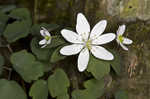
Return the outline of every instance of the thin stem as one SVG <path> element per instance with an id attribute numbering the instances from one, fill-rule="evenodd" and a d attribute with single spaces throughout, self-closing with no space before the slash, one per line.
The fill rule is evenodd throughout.
<path id="1" fill-rule="evenodd" d="M 13 52 L 13 51 L 10 45 L 9 44 L 6 45 L 8 49 L 12 54 Z"/>
<path id="2" fill-rule="evenodd" d="M 77 80 L 75 79 L 72 80 L 73 88 L 77 90 L 78 89 L 79 89 Z"/>
<path id="3" fill-rule="evenodd" d="M 71 74 L 71 82 L 74 90 L 75 89 L 79 89 L 78 82 L 77 72 L 74 70 L 76 69 L 75 66 L 71 65 L 73 66 L 69 66 L 74 68 L 70 68 Z"/>
<path id="4" fill-rule="evenodd" d="M 117 44 L 116 50 L 120 49 L 119 48 L 119 44 Z"/>
<path id="5" fill-rule="evenodd" d="M 72 77 L 71 81 L 72 79 L 72 84 L 74 89 L 79 89 L 77 76 L 75 75 L 77 74 L 73 73 Z"/>
<path id="6" fill-rule="evenodd" d="M 60 36 L 56 35 L 58 36 L 50 36 L 53 38 L 62 37 Z"/>
<path id="7" fill-rule="evenodd" d="M 27 92 L 24 81 L 22 79 L 21 81 L 22 85 L 25 92 Z"/>
<path id="8" fill-rule="evenodd" d="M 8 77 L 8 81 L 9 80 L 11 79 L 12 69 L 10 69 Z"/>

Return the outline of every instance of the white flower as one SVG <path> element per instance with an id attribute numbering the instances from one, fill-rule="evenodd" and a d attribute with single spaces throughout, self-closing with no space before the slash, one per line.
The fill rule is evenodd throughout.
<path id="1" fill-rule="evenodd" d="M 44 27 L 40 27 L 43 29 L 40 30 L 40 34 L 45 38 L 39 42 L 39 45 L 44 45 L 40 48 L 43 48 L 47 46 L 47 45 L 51 43 L 51 36 L 47 29 L 44 28 Z"/>
<path id="2" fill-rule="evenodd" d="M 76 29 L 77 33 L 74 32 L 66 29 L 63 29 L 61 32 L 62 36 L 69 42 L 73 44 L 66 46 L 64 46 L 60 51 L 60 53 L 63 55 L 68 55 L 66 56 L 78 54 L 80 52 L 79 56 L 78 57 L 78 68 L 80 72 L 84 71 L 87 67 L 90 55 L 89 54 L 90 52 L 97 58 L 105 60 L 113 60 L 114 58 L 114 56 L 103 47 L 98 45 L 106 44 L 106 43 L 110 42 L 116 38 L 115 34 L 111 33 L 101 35 L 104 31 L 106 27 L 107 23 L 107 21 L 105 20 L 103 20 L 97 23 L 91 31 L 90 33 L 90 26 L 87 20 L 83 14 L 79 13 L 77 16 L 77 22 Z"/>
<path id="3" fill-rule="evenodd" d="M 124 50 L 128 50 L 128 48 L 123 44 L 129 45 L 130 43 L 131 45 L 133 41 L 129 39 L 122 36 L 124 34 L 126 26 L 124 25 L 119 26 L 119 29 L 117 31 L 117 36 L 116 40 L 119 45 L 120 43 L 120 45 Z"/>

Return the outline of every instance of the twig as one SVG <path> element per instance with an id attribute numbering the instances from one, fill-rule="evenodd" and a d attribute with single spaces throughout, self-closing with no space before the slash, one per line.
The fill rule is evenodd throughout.
<path id="1" fill-rule="evenodd" d="M 27 92 L 24 81 L 22 79 L 21 82 L 23 86 L 24 91 Z"/>
<path id="2" fill-rule="evenodd" d="M 12 54 L 13 52 L 13 51 L 10 45 L 9 44 L 6 45 L 8 49 Z"/>

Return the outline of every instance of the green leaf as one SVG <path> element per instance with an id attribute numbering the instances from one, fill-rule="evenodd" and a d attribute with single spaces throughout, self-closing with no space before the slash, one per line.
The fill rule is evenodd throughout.
<path id="1" fill-rule="evenodd" d="M 89 62 L 87 71 L 92 73 L 92 74 L 95 78 L 99 80 L 103 78 L 105 75 L 109 74 L 110 70 L 110 63 L 106 61 L 98 59 L 91 55 L 90 60 Z"/>
<path id="2" fill-rule="evenodd" d="M 72 99 L 93 99 L 95 98 L 91 98 L 89 94 L 87 94 L 85 90 L 74 90 L 72 93 Z"/>
<path id="3" fill-rule="evenodd" d="M 35 82 L 30 89 L 29 95 L 33 98 L 31 99 L 48 99 L 48 86 L 46 81 L 42 80 L 39 80 Z"/>
<path id="4" fill-rule="evenodd" d="M 66 94 L 58 96 L 57 99 L 69 99 L 69 96 L 66 92 Z"/>
<path id="5" fill-rule="evenodd" d="M 48 82 L 48 88 L 51 95 L 53 97 L 61 96 L 67 94 L 67 89 L 70 85 L 69 79 L 68 78 L 65 72 L 61 69 L 56 69 L 58 70 L 55 70 L 54 74 L 50 76 L 49 75 Z"/>
<path id="6" fill-rule="evenodd" d="M 12 11 L 9 15 L 9 16 L 18 20 L 19 21 L 25 21 L 26 27 L 28 27 L 29 30 L 28 29 L 28 33 L 30 29 L 31 28 L 32 22 L 31 16 L 29 10 L 26 8 L 17 8 L 13 10 Z M 23 13 L 22 14 L 22 12 L 23 12 Z"/>
<path id="7" fill-rule="evenodd" d="M 33 80 L 37 80 L 39 77 L 43 76 L 44 68 L 43 69 L 43 64 L 37 61 L 36 60 L 34 56 L 26 51 L 27 50 L 23 50 L 12 54 L 11 59 L 11 61 L 13 65 L 13 67 L 16 71 L 17 72 L 18 72 L 25 81 L 29 83 Z"/>
<path id="8" fill-rule="evenodd" d="M 97 99 L 101 96 L 103 95 L 104 91 L 104 84 L 105 86 L 103 79 L 101 80 L 92 79 L 87 81 L 84 83 L 84 85 L 86 89 L 82 90 L 74 90 L 72 93 L 72 99 Z"/>
<path id="9" fill-rule="evenodd" d="M 32 21 L 31 22 L 31 17 L 29 12 L 28 9 L 24 8 L 16 8 L 18 9 L 14 9 L 9 15 L 9 16 L 14 18 L 18 20 L 10 24 L 8 24 L 8 27 L 7 25 L 5 32 L 4 30 L 4 35 L 9 43 L 15 42 L 17 40 L 21 38 L 22 38 L 26 37 L 29 33 L 29 31 L 31 27 Z"/>
<path id="10" fill-rule="evenodd" d="M 34 24 L 31 29 L 31 31 L 30 31 L 32 35 L 42 35 L 40 33 L 41 27 L 43 27 L 47 29 L 49 31 L 55 30 L 56 29 L 60 27 L 56 24 L 51 24 L 43 23 L 41 24 Z M 52 32 L 49 33 L 54 34 Z"/>
<path id="11" fill-rule="evenodd" d="M 4 13 L 8 12 L 16 8 L 16 6 L 14 5 L 1 5 L 0 7 L 0 11 Z"/>
<path id="12" fill-rule="evenodd" d="M 54 63 L 61 60 L 65 58 L 66 56 L 60 54 L 60 49 L 63 47 L 61 46 L 59 47 L 55 50 L 51 56 L 50 62 L 51 61 L 53 63 Z"/>
<path id="13" fill-rule="evenodd" d="M 93 79 L 86 81 L 84 84 L 85 87 L 87 92 L 91 94 L 91 96 L 97 98 L 101 96 L 103 94 L 104 90 L 104 85 L 105 87 L 104 80 L 103 79 L 99 80 Z"/>
<path id="14" fill-rule="evenodd" d="M 0 53 L 0 76 L 2 73 L 4 62 L 4 58 Z"/>
<path id="15" fill-rule="evenodd" d="M 9 81 L 4 79 L 0 79 L 0 99 L 27 99 L 27 96 L 23 90 L 17 82 L 13 81 Z"/>
<path id="16" fill-rule="evenodd" d="M 17 21 L 11 24 L 8 24 L 8 25 L 5 30 L 4 33 L 3 33 L 9 43 L 14 42 L 19 39 L 22 38 L 26 37 L 29 33 L 30 26 L 29 25 L 27 22 L 28 21 Z"/>
<path id="17" fill-rule="evenodd" d="M 98 99 L 86 90 L 74 90 L 72 93 L 72 99 Z"/>
<path id="18" fill-rule="evenodd" d="M 53 50 L 48 49 L 44 48 L 41 48 L 39 44 L 40 39 L 39 41 L 37 38 L 33 38 L 31 42 L 31 48 L 32 52 L 36 55 L 39 60 L 44 60 L 49 61 L 51 55 Z"/>
<path id="19" fill-rule="evenodd" d="M 0 13 L 0 36 L 2 34 L 5 28 L 7 22 L 9 18 L 8 16 L 1 12 Z"/>
<path id="20" fill-rule="evenodd" d="M 128 93 L 125 91 L 121 90 L 115 93 L 115 99 L 128 99 Z"/>
<path id="21" fill-rule="evenodd" d="M 10 14 L 9 15 L 9 16 L 19 20 L 25 20 L 29 22 L 29 24 L 33 23 L 31 22 L 31 18 L 29 10 L 26 8 L 17 8 L 13 10 L 12 10 Z"/>
<path id="22" fill-rule="evenodd" d="M 48 61 L 41 61 L 39 62 L 43 62 L 42 63 L 44 66 L 44 72 L 49 72 L 52 68 L 53 64 Z"/>
<path id="23" fill-rule="evenodd" d="M 111 51 L 114 56 L 114 60 L 110 61 L 110 63 L 113 69 L 117 74 L 118 75 L 120 75 L 121 71 L 121 58 L 118 53 L 112 50 L 113 51 Z"/>

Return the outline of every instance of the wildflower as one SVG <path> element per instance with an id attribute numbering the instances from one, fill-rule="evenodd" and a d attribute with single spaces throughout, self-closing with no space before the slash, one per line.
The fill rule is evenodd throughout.
<path id="1" fill-rule="evenodd" d="M 124 34 L 126 26 L 124 25 L 119 26 L 119 29 L 117 31 L 117 36 L 116 40 L 119 45 L 125 50 L 129 50 L 128 49 L 124 44 L 129 45 L 130 43 L 131 45 L 133 41 L 129 39 L 122 36 Z"/>
<path id="2" fill-rule="evenodd" d="M 41 30 L 40 29 L 40 34 L 45 38 L 39 42 L 39 45 L 44 45 L 40 48 L 43 48 L 47 46 L 47 45 L 51 43 L 51 36 L 47 29 L 46 30 L 43 26 Z"/>
<path id="3" fill-rule="evenodd" d="M 60 51 L 60 53 L 63 55 L 68 55 L 66 56 L 73 55 L 80 53 L 78 57 L 78 68 L 80 72 L 83 72 L 87 67 L 89 60 L 90 56 L 90 52 L 97 58 L 105 60 L 113 60 L 114 58 L 114 56 L 108 51 L 103 47 L 98 45 L 100 45 L 105 44 L 114 40 L 116 36 L 112 33 L 102 34 L 106 28 L 107 22 L 106 20 L 103 20 L 97 23 L 91 31 L 90 33 L 90 26 L 87 20 L 83 14 L 79 13 L 77 16 L 77 22 L 76 29 L 77 33 L 74 32 L 66 29 L 63 29 L 61 32 L 62 36 L 69 42 L 73 44 L 66 46 L 64 46 Z"/>

